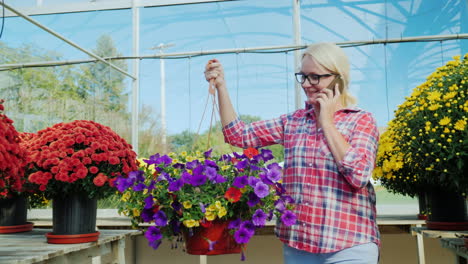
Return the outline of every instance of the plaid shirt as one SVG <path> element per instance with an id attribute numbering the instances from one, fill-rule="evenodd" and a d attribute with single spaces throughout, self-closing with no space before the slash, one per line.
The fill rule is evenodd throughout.
<path id="1" fill-rule="evenodd" d="M 297 216 L 297 224 L 287 227 L 279 221 L 275 231 L 280 240 L 292 247 L 314 253 L 325 253 L 334 252 L 357 245 L 372 242 L 380 246 L 380 236 L 376 220 L 376 197 L 370 179 L 374 166 L 379 134 L 375 121 L 370 113 L 357 108 L 348 108 L 337 111 L 334 117 L 335 126 L 351 146 L 341 162 L 337 163 L 329 149 L 323 131 L 317 127 L 314 111 L 310 105 L 306 105 L 306 109 L 300 109 L 290 114 L 283 115 L 276 119 L 254 122 L 248 125 L 237 119 L 223 128 L 226 142 L 242 148 L 266 146 L 279 143 L 284 146 L 285 155 L 283 184 L 287 192 L 296 202 L 294 211 Z"/>

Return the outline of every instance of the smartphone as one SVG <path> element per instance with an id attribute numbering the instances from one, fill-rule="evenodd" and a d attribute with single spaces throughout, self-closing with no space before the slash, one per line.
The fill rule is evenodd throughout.
<path id="1" fill-rule="evenodd" d="M 342 85 L 343 85 L 341 77 L 339 76 L 340 75 L 336 76 L 332 82 L 327 86 L 327 90 L 328 89 L 332 90 L 334 96 L 335 92 L 334 92 L 335 90 L 335 86 L 338 82 L 338 88 L 341 93 L 342 91 Z"/>

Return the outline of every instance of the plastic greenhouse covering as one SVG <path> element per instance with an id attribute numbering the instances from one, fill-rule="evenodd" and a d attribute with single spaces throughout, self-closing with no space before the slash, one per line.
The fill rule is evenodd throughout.
<path id="1" fill-rule="evenodd" d="M 220 1 L 184 4 L 180 1 L 165 1 L 167 5 L 152 1 L 135 1 L 143 4 L 132 9 L 132 1 L 5 0 L 6 3 L 87 50 L 104 57 L 140 56 L 140 59 L 111 60 L 115 65 L 131 74 L 137 73 L 138 93 L 135 92 L 133 79 L 100 62 L 79 63 L 57 66 L 40 66 L 41 62 L 87 60 L 88 55 L 26 20 L 5 9 L 0 40 L 0 98 L 4 98 L 6 111 L 19 131 L 34 132 L 58 122 L 76 119 L 91 119 L 113 127 L 129 140 L 135 101 L 139 112 L 139 131 L 165 126 L 168 135 L 189 131 L 196 132 L 200 125 L 202 130 L 207 129 L 210 122 L 201 122 L 208 94 L 208 86 L 203 74 L 205 63 L 212 58 L 218 58 L 224 65 L 228 87 L 234 106 L 239 114 L 255 116 L 263 119 L 273 118 L 297 109 L 294 75 L 299 66 L 293 48 L 269 49 L 245 53 L 248 48 L 290 46 L 296 45 L 294 26 L 294 0 L 278 0 Z M 438 67 L 444 65 L 453 56 L 468 53 L 468 40 L 463 38 L 443 38 L 433 41 L 418 41 L 383 43 L 372 43 L 373 40 L 414 38 L 428 36 L 451 36 L 468 33 L 468 9 L 466 0 L 371 0 L 367 1 L 353 0 L 336 1 L 314 0 L 296 0 L 299 4 L 300 45 L 323 41 L 341 43 L 362 41 L 362 44 L 342 45 L 351 60 L 351 91 L 358 99 L 358 105 L 374 114 L 380 127 L 384 127 L 393 116 L 393 112 L 409 93 Z M 221 54 L 209 54 L 218 50 L 238 50 Z M 37 63 L 37 67 L 23 67 L 19 64 Z M 150 55 L 173 54 L 161 59 Z M 304 97 L 300 97 L 299 107 L 303 106 Z"/>

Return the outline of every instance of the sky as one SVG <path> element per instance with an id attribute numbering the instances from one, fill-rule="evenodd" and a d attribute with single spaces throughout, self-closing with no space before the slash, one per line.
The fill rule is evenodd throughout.
<path id="1" fill-rule="evenodd" d="M 256 54 L 246 53 L 214 55 L 179 59 L 165 59 L 166 99 L 166 119 L 168 135 L 188 130 L 195 132 L 209 128 L 209 111 L 203 115 L 208 94 L 208 87 L 203 75 L 204 65 L 210 58 L 218 58 L 224 65 L 228 86 L 234 106 L 239 114 L 250 114 L 266 120 L 295 110 L 294 91 L 294 73 L 299 67 L 294 62 L 294 52 Z M 163 52 L 170 53 L 287 45 L 293 45 L 292 0 L 256 0 L 146 8 L 140 9 L 140 55 L 150 55 L 159 51 L 151 49 L 162 43 L 174 45 Z M 370 41 L 374 39 L 397 38 L 468 33 L 467 5 L 465 0 L 451 0 L 447 1 L 431 0 L 332 1 L 302 0 L 301 5 L 301 40 L 303 44 L 318 42 Z M 453 55 L 468 53 L 468 40 L 441 41 L 369 45 L 345 48 L 351 62 L 351 92 L 358 98 L 359 106 L 373 113 L 379 126 L 386 126 L 396 108 L 412 90 L 437 68 L 446 63 Z M 104 34 L 111 35 L 119 51 L 124 55 L 132 55 L 132 10 L 117 10 L 53 15 L 32 16 L 38 21 L 86 49 L 93 50 L 98 37 Z M 40 49 L 53 51 L 60 55 L 62 60 L 87 59 L 87 55 L 56 38 L 21 18 L 6 18 L 1 41 L 11 47 L 32 44 Z M 140 103 L 152 107 L 155 118 L 160 118 L 161 108 L 161 91 L 160 60 L 155 59 L 140 60 Z M 17 0 L 10 4 L 19 10 L 35 2 L 30 0 Z M 60 1 L 42 0 L 42 6 L 72 3 L 84 1 Z M 131 91 L 131 78 L 127 78 L 127 92 Z M 130 60 L 128 71 L 132 71 Z"/>

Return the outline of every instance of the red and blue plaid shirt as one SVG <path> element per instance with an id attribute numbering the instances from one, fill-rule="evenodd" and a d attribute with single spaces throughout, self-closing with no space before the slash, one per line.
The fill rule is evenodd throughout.
<path id="1" fill-rule="evenodd" d="M 348 108 L 337 111 L 334 117 L 335 126 L 351 146 L 341 162 L 336 162 L 328 146 L 323 132 L 317 125 L 313 108 L 308 104 L 305 109 L 300 109 L 290 114 L 283 115 L 276 119 L 254 122 L 248 125 L 237 119 L 223 128 L 226 142 L 242 148 L 267 146 L 274 144 L 283 144 L 285 154 L 283 184 L 287 192 L 295 201 L 294 211 L 297 216 L 297 223 L 289 227 L 284 225 L 279 221 L 275 231 L 280 240 L 292 247 L 314 253 L 325 253 L 334 252 L 357 245 L 372 242 L 380 246 L 380 236 L 376 220 L 376 197 L 370 179 L 374 165 L 379 136 L 375 120 L 370 113 L 357 108 Z"/>

